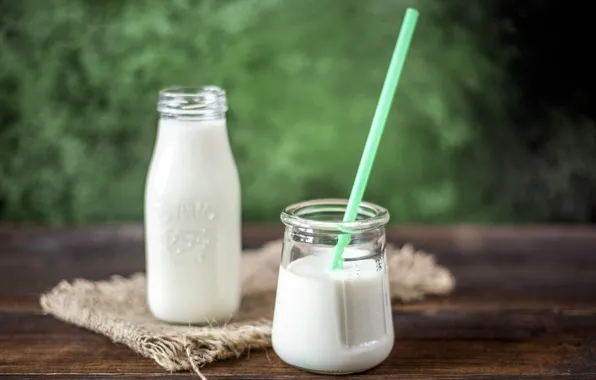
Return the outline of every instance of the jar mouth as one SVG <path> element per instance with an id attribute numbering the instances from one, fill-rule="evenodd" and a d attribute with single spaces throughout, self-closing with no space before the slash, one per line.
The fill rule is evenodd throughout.
<path id="1" fill-rule="evenodd" d="M 291 205 L 284 209 L 281 214 L 281 220 L 286 226 L 317 230 L 335 233 L 340 233 L 355 234 L 384 227 L 390 219 L 389 212 L 384 208 L 369 202 L 361 202 L 357 214 L 356 220 L 351 222 L 343 222 L 342 220 L 348 204 L 348 200 L 344 199 L 321 199 L 302 202 Z"/>
<path id="2" fill-rule="evenodd" d="M 159 99 L 157 109 L 160 113 L 167 115 L 209 116 L 223 115 L 228 109 L 226 93 L 222 88 L 212 85 L 207 86 L 176 86 L 165 88 L 159 92 Z"/>

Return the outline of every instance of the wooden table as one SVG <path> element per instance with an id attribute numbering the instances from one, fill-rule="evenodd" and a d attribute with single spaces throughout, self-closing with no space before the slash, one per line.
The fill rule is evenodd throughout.
<path id="1" fill-rule="evenodd" d="M 414 378 L 465 379 L 507 379 L 596 378 L 596 228 L 580 227 L 474 228 L 469 227 L 419 228 L 391 228 L 388 239 L 395 243 L 413 242 L 417 247 L 436 253 L 439 262 L 452 270 L 458 281 L 457 290 L 448 298 L 429 298 L 425 302 L 394 307 L 396 342 L 390 358 L 382 365 L 366 373 L 351 377 L 358 379 Z M 126 275 L 144 268 L 143 233 L 140 227 L 57 229 L 0 226 L 0 379 L 34 379 L 45 378 L 68 379 L 98 379 L 197 378 L 189 373 L 168 374 L 150 360 L 141 357 L 125 347 L 113 344 L 107 338 L 41 314 L 37 296 L 61 280 L 75 278 L 102 279 L 116 273 Z M 250 357 L 212 364 L 203 370 L 208 379 L 254 379 L 329 378 L 307 374 L 284 365 L 272 351 L 250 352 Z M 244 232 L 246 247 L 254 247 L 281 236 L 280 226 L 250 226 Z"/>

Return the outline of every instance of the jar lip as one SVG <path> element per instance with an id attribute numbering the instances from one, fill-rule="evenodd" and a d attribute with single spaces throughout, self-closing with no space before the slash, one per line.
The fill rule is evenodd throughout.
<path id="1" fill-rule="evenodd" d="M 288 206 L 281 212 L 281 220 L 286 226 L 309 229 L 319 230 L 329 232 L 355 234 L 383 227 L 387 224 L 390 218 L 389 213 L 385 208 L 369 202 L 361 202 L 359 207 L 358 214 L 361 219 L 351 222 L 344 222 L 340 220 L 320 220 L 307 218 L 309 214 L 316 212 L 320 213 L 329 212 L 339 212 L 343 215 L 348 203 L 348 199 L 340 199 L 330 198 L 305 201 Z"/>

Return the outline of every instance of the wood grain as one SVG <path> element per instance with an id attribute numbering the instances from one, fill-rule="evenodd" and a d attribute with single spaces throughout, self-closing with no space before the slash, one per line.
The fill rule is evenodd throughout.
<path id="1" fill-rule="evenodd" d="M 431 298 L 419 303 L 394 306 L 395 345 L 390 358 L 380 366 L 366 373 L 349 377 L 354 379 L 419 378 L 455 379 L 494 379 L 596 378 L 596 229 L 588 227 L 477 228 L 465 227 L 404 227 L 391 229 L 388 234 L 390 241 L 396 244 L 412 242 L 415 246 L 435 253 L 438 261 L 453 270 L 458 282 L 456 291 L 447 298 Z M 125 275 L 144 270 L 143 231 L 137 226 L 67 229 L 52 229 L 36 227 L 2 226 L 0 230 L 0 378 L 21 379 L 58 378 L 62 379 L 171 378 L 197 378 L 189 373 L 168 374 L 150 360 L 144 359 L 125 347 L 113 344 L 105 337 L 64 323 L 42 314 L 38 305 L 38 295 L 62 280 L 78 277 L 101 279 L 113 274 Z M 304 373 L 287 366 L 270 350 L 254 352 L 237 360 L 216 363 L 205 368 L 203 373 L 210 379 L 251 379 L 328 378 Z M 266 241 L 280 237 L 282 230 L 277 226 L 250 226 L 244 229 L 245 247 L 254 248 Z"/>

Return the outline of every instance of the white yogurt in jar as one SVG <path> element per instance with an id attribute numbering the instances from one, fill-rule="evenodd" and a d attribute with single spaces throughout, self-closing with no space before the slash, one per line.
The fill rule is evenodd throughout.
<path id="1" fill-rule="evenodd" d="M 312 255 L 293 261 L 285 268 L 280 268 L 272 332 L 272 341 L 274 350 L 281 359 L 289 364 L 309 371 L 335 374 L 360 372 L 374 367 L 387 358 L 393 346 L 394 336 L 387 278 L 384 265 L 379 265 L 375 259 L 369 259 L 354 261 L 345 261 L 343 270 L 329 271 L 334 248 L 329 248 Z M 347 248 L 343 257 L 348 257 L 357 252 L 352 252 Z"/>

